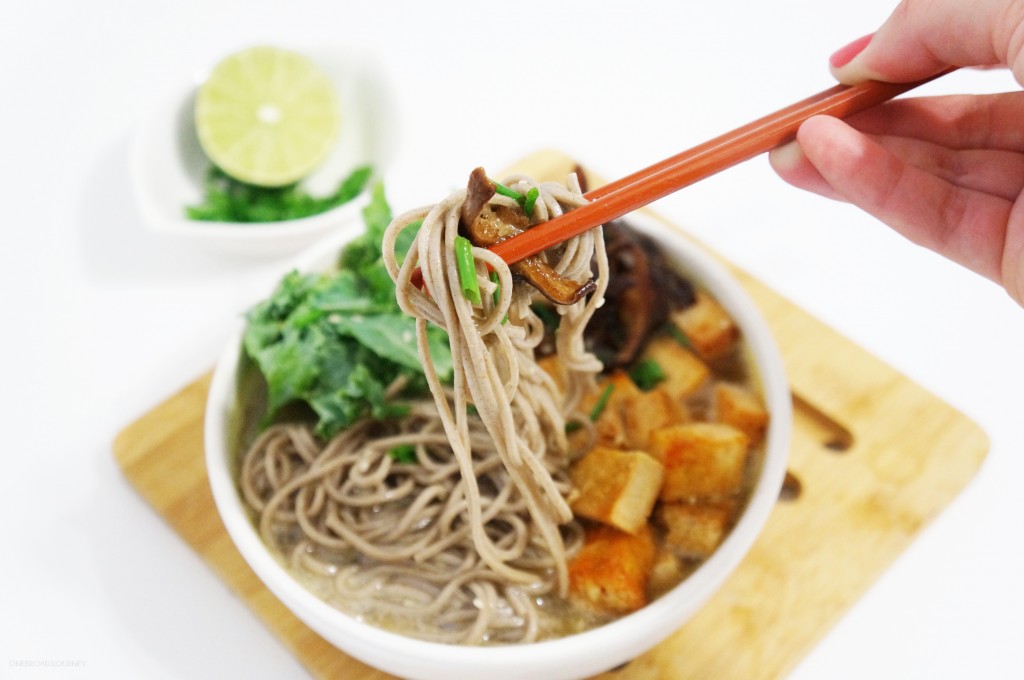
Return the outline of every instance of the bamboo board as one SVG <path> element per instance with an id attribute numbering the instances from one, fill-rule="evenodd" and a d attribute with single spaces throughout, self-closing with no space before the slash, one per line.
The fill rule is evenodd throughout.
<path id="1" fill-rule="evenodd" d="M 781 349 L 794 395 L 794 431 L 789 467 L 803 489 L 797 499 L 779 502 L 757 543 L 725 585 L 693 619 L 655 649 L 601 678 L 687 680 L 699 678 L 758 680 L 784 677 L 975 474 L 989 449 L 986 435 L 969 419 L 743 272 L 730 267 L 768 320 Z M 208 485 L 203 459 L 203 416 L 210 375 L 204 375 L 124 429 L 114 441 L 114 456 L 139 493 L 294 653 L 314 677 L 380 680 L 390 677 L 343 654 L 302 624 L 264 587 L 234 547 L 218 517 Z M 539 177 L 563 178 L 573 165 L 563 154 L 546 150 L 523 160 L 511 170 Z"/>

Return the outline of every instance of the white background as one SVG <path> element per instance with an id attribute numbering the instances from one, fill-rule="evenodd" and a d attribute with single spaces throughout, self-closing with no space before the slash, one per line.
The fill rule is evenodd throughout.
<path id="1" fill-rule="evenodd" d="M 116 432 L 213 365 L 234 319 L 288 267 L 286 258 L 254 261 L 215 255 L 145 230 L 131 196 L 128 161 L 131 136 L 146 108 L 169 84 L 234 49 L 256 42 L 365 48 L 374 52 L 397 96 L 397 154 L 386 175 L 390 199 L 399 210 L 437 200 L 479 164 L 494 170 L 541 146 L 563 148 L 609 178 L 616 178 L 831 85 L 826 64 L 830 52 L 879 25 L 892 8 L 891 0 L 737 2 L 348 2 L 66 1 L 51 3 L 6 3 L 0 23 L 0 336 L 3 461 L 0 471 L 0 676 L 16 678 L 303 678 L 303 669 L 125 482 L 111 455 Z M 999 288 L 910 244 L 856 209 L 797 191 L 776 179 L 762 157 L 661 201 L 656 208 L 785 295 L 972 417 L 991 437 L 991 453 L 978 476 L 796 669 L 792 678 L 1024 678 L 1024 530 L 1024 436 L 1021 423 L 1024 314 Z M 998 91 L 1018 87 L 1006 72 L 964 72 L 928 87 L 928 93 Z M 47 671 L 15 667 L 17 660 L 83 660 L 84 668 Z"/>

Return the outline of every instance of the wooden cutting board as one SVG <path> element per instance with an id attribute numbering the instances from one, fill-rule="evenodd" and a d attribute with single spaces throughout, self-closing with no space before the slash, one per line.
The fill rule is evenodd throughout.
<path id="1" fill-rule="evenodd" d="M 724 586 L 694 618 L 656 648 L 603 678 L 680 680 L 701 678 L 754 680 L 784 677 L 920 532 L 973 477 L 988 451 L 987 437 L 972 421 L 740 270 L 730 267 L 765 315 L 780 346 L 794 393 L 794 433 L 789 468 L 803 488 L 797 499 L 780 501 L 755 546 Z M 133 486 L 285 644 L 315 677 L 377 680 L 390 677 L 339 652 L 301 623 L 264 587 L 234 548 L 215 510 L 203 462 L 203 415 L 210 375 L 204 375 L 124 429 L 114 442 L 114 455 Z M 540 178 L 564 178 L 574 164 L 562 153 L 542 150 L 510 169 Z"/>

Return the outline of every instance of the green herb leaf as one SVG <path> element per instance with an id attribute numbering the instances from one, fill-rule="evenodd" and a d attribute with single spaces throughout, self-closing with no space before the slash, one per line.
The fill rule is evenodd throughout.
<path id="1" fill-rule="evenodd" d="M 681 345 L 687 348 L 692 348 L 692 343 L 686 334 L 674 323 L 669 323 L 667 326 L 667 332 Z"/>
<path id="2" fill-rule="evenodd" d="M 330 195 L 320 198 L 313 197 L 295 185 L 270 188 L 246 184 L 231 177 L 215 166 L 211 166 L 204 182 L 204 197 L 202 203 L 184 208 L 188 219 L 202 221 L 256 223 L 291 220 L 319 214 L 349 202 L 363 192 L 372 174 L 372 167 L 360 166 L 340 182 L 338 188 Z"/>
<path id="3" fill-rule="evenodd" d="M 666 376 L 662 367 L 654 359 L 646 359 L 638 362 L 631 368 L 629 374 L 634 383 L 643 391 L 650 391 L 659 383 L 665 380 Z"/>
<path id="4" fill-rule="evenodd" d="M 397 463 L 409 464 L 417 462 L 416 447 L 411 444 L 405 444 L 394 447 L 388 451 L 388 455 Z"/>
<path id="5" fill-rule="evenodd" d="M 396 238 L 395 246 L 395 250 L 398 262 L 401 264 L 418 235 L 419 230 L 422 225 L 422 219 L 409 224 Z"/>
<path id="6" fill-rule="evenodd" d="M 531 305 L 531 309 L 541 320 L 547 331 L 552 332 L 558 327 L 560 320 L 559 314 L 555 310 L 552 305 L 545 303 L 535 303 Z"/>

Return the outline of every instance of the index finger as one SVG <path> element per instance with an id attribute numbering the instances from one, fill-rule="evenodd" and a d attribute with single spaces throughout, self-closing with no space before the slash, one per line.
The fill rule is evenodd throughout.
<path id="1" fill-rule="evenodd" d="M 1019 125 L 1024 119 L 1024 91 L 986 95 L 951 95 L 909 98 L 891 101 L 845 119 L 849 124 L 862 132 L 878 135 L 900 136 L 927 141 L 955 149 L 997 149 L 1024 153 L 1024 126 Z"/>
<path id="2" fill-rule="evenodd" d="M 822 177 L 838 195 L 888 224 L 914 242 L 929 248 L 997 282 L 1004 281 L 1003 267 L 1008 225 L 1013 203 L 1004 198 L 957 186 L 905 162 L 874 141 L 834 118 L 819 116 L 806 121 L 798 133 L 799 144 Z"/>
<path id="3" fill-rule="evenodd" d="M 1024 0 L 977 0 L 971 3 L 960 0 L 903 0 L 857 55 L 844 63 L 840 60 L 832 65 L 833 74 L 841 82 L 849 84 L 871 79 L 892 82 L 907 82 L 928 77 L 950 66 L 979 66 L 1006 65 L 1011 67 L 1018 82 L 1024 84 Z"/>

